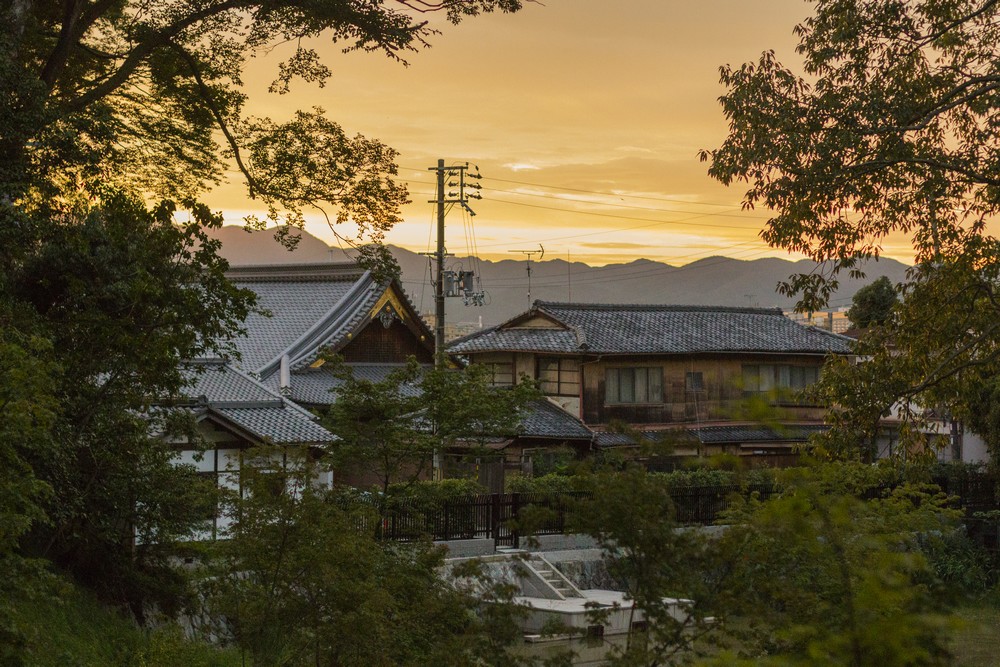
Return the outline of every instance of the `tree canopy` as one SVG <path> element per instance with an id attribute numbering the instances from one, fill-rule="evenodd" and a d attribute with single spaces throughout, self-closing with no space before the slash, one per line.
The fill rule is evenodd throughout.
<path id="1" fill-rule="evenodd" d="M 297 44 L 294 53 L 278 67 L 271 90 L 283 94 L 296 78 L 324 85 L 331 73 L 308 40 L 327 37 L 348 50 L 374 51 L 399 60 L 426 44 L 435 32 L 423 15 L 442 12 L 453 23 L 484 12 L 519 10 L 523 0 L 390 0 L 165 0 L 157 2 L 138 0 L 3 0 L 0 4 L 0 85 L 4 98 L 0 108 L 0 155 L 0 192 L 15 203 L 51 204 L 51 197 L 79 197 L 81 186 L 98 180 L 159 197 L 181 200 L 195 196 L 220 179 L 230 158 L 245 177 L 249 196 L 262 202 L 271 220 L 300 225 L 305 209 L 320 210 L 332 224 L 351 218 L 366 239 L 376 239 L 399 219 L 398 206 L 406 201 L 406 189 L 395 181 L 394 151 L 377 141 L 348 135 L 318 109 L 302 111 L 285 123 L 246 116 L 242 72 L 247 60 L 284 41 Z"/>
<path id="2" fill-rule="evenodd" d="M 721 68 L 721 81 L 729 90 L 720 100 L 730 124 L 729 135 L 720 148 L 702 153 L 711 163 L 709 173 L 724 183 L 746 181 L 745 207 L 765 206 L 775 212 L 762 236 L 768 243 L 831 264 L 830 275 L 797 276 L 785 288 L 802 292 L 807 303 L 828 295 L 837 271 L 854 268 L 859 260 L 879 256 L 888 235 L 899 231 L 912 238 L 919 262 L 929 260 L 947 250 L 959 250 L 967 237 L 983 235 L 985 223 L 1000 207 L 1000 131 L 996 111 L 1000 101 L 1000 5 L 993 0 L 936 0 L 873 2 L 863 0 L 817 0 L 815 14 L 796 27 L 804 76 L 779 63 L 773 52 L 764 53 L 757 63 Z"/>
<path id="3" fill-rule="evenodd" d="M 539 396 L 532 382 L 521 382 L 513 388 L 491 386 L 489 368 L 474 364 L 464 369 L 423 368 L 412 357 L 406 365 L 390 372 L 382 380 L 374 381 L 354 377 L 351 367 L 341 366 L 338 372 L 343 383 L 336 393 L 336 399 L 328 408 L 324 423 L 338 438 L 329 451 L 331 462 L 339 469 L 369 475 L 384 495 L 394 483 L 408 486 L 429 472 L 433 454 L 459 445 L 471 455 L 481 454 L 489 438 L 508 437 L 518 432 L 523 411 L 528 401 Z"/>
<path id="4" fill-rule="evenodd" d="M 880 325 L 885 323 L 889 320 L 893 306 L 899 301 L 891 281 L 884 276 L 858 290 L 854 295 L 848 317 L 854 326 L 862 329 L 874 325 Z"/>
<path id="5" fill-rule="evenodd" d="M 205 515 L 193 470 L 171 463 L 176 451 L 150 431 L 151 404 L 174 394 L 182 383 L 180 360 L 231 353 L 227 343 L 254 304 L 252 294 L 235 288 L 224 277 L 228 267 L 204 229 L 222 223 L 196 200 L 233 161 L 266 215 L 250 224 L 285 223 L 301 226 L 306 209 L 319 210 L 333 226 L 350 220 L 357 225 L 361 242 L 376 241 L 396 222 L 407 191 L 396 180 L 395 152 L 379 141 L 349 134 L 319 109 L 302 110 L 280 122 L 248 115 L 242 77 L 247 60 L 287 41 L 296 45 L 291 57 L 276 68 L 273 92 L 285 93 L 296 79 L 323 84 L 331 74 L 310 45 L 325 37 L 349 50 L 373 51 L 398 60 L 427 44 L 435 31 L 425 18 L 430 12 L 444 15 L 453 23 L 484 12 L 518 10 L 522 0 L 24 0 L 0 1 L 0 247 L 0 436 L 0 499 L 0 560 L 37 555 L 63 568 L 105 597 L 142 615 L 151 601 L 168 614 L 179 598 L 181 575 L 168 561 L 167 546 Z"/>
<path id="6" fill-rule="evenodd" d="M 792 276 L 779 289 L 800 296 L 803 310 L 818 310 L 834 290 L 843 270 L 859 278 L 859 261 L 881 256 L 887 242 L 904 234 L 913 244 L 916 263 L 903 286 L 892 329 L 866 342 L 860 352 L 873 362 L 829 375 L 825 390 L 833 405 L 845 406 L 844 426 L 873 425 L 896 404 L 905 416 L 977 413 L 976 401 L 992 392 L 989 385 L 998 373 L 997 323 L 1000 313 L 996 290 L 1000 261 L 1000 244 L 989 228 L 1000 208 L 1000 4 L 995 0 L 920 0 L 916 1 L 816 0 L 814 15 L 796 27 L 802 74 L 780 63 L 773 52 L 764 53 L 757 62 L 720 69 L 727 92 L 720 100 L 730 126 L 728 136 L 719 149 L 703 152 L 711 175 L 726 184 L 745 181 L 744 207 L 764 206 L 774 212 L 761 236 L 770 244 L 824 262 L 827 270 Z"/>

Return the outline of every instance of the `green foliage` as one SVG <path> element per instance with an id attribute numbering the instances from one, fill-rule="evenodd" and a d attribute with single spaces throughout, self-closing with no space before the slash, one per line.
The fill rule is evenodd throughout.
<path id="1" fill-rule="evenodd" d="M 433 481 L 418 481 L 412 484 L 391 485 L 388 492 L 388 507 L 393 508 L 405 507 L 407 511 L 423 512 L 439 510 L 449 501 L 486 493 L 486 489 L 476 481 L 468 479 L 444 479 Z"/>
<path id="2" fill-rule="evenodd" d="M 871 500 L 860 500 L 844 482 L 843 470 L 821 467 L 788 474 L 782 496 L 764 503 L 751 502 L 736 512 L 717 546 L 727 562 L 726 586 L 715 604 L 727 611 L 729 631 L 738 638 L 741 656 L 758 664 L 879 664 L 950 665 L 943 632 L 949 623 L 931 584 L 935 574 L 920 548 L 920 536 L 953 531 L 958 513 L 944 509 L 945 498 L 933 488 L 906 484 Z M 717 664 L 732 664 L 732 654 Z"/>
<path id="3" fill-rule="evenodd" d="M 692 487 L 718 487 L 743 486 L 748 484 L 767 485 L 776 483 L 777 473 L 772 469 L 765 468 L 739 471 L 723 470 L 707 467 L 693 467 L 669 472 L 659 472 L 649 473 L 650 483 L 662 484 L 666 489 L 676 489 Z M 582 491 L 591 488 L 593 470 L 581 468 L 569 474 L 551 474 L 535 477 L 516 476 L 509 479 L 507 487 L 509 492 L 538 493 L 556 493 Z"/>
<path id="4" fill-rule="evenodd" d="M 88 667 L 236 667 L 241 664 L 237 653 L 201 642 L 184 639 L 179 626 L 167 625 L 154 629 L 141 629 L 129 618 L 99 602 L 91 593 L 62 578 L 54 576 L 36 568 L 32 570 L 6 571 L 21 578 L 21 585 L 16 593 L 3 596 L 0 606 L 5 608 L 20 636 L 16 644 L 5 637 L 0 644 L 0 664 L 39 667 L 61 667 L 65 665 L 78 665 Z"/>
<path id="5" fill-rule="evenodd" d="M 589 488 L 589 479 L 582 475 L 569 475 L 554 473 L 537 477 L 517 476 L 508 478 L 506 491 L 516 493 L 546 493 L 551 494 L 585 490 Z"/>
<path id="6" fill-rule="evenodd" d="M 860 328 L 867 328 L 873 325 L 883 325 L 890 319 L 893 307 L 899 302 L 896 291 L 888 277 L 882 276 L 872 283 L 861 288 L 854 295 L 848 317 L 854 326 Z"/>
<path id="7" fill-rule="evenodd" d="M 412 484 L 429 469 L 435 442 L 421 415 L 422 401 L 415 388 L 425 370 L 412 358 L 405 367 L 391 371 L 382 381 L 371 381 L 355 378 L 347 366 L 337 368 L 343 383 L 324 417 L 324 425 L 339 438 L 327 451 L 334 470 L 353 471 L 372 475 L 378 480 L 381 493 L 385 496 L 391 484 Z"/>
<path id="8" fill-rule="evenodd" d="M 235 289 L 223 276 L 228 264 L 216 255 L 218 244 L 207 237 L 204 227 L 220 223 L 200 206 L 191 209 L 192 221 L 183 227 L 172 224 L 173 206 L 162 205 L 150 212 L 136 199 L 109 191 L 88 207 L 56 217 L 9 211 L 4 223 L 22 223 L 1 277 L 4 297 L 12 304 L 8 321 L 13 331 L 31 331 L 46 344 L 33 349 L 33 379 L 25 384 L 23 417 L 33 416 L 33 428 L 53 445 L 26 448 L 21 455 L 37 480 L 51 489 L 43 506 L 48 522 L 35 524 L 20 544 L 26 554 L 50 559 L 111 600 L 130 607 L 140 618 L 147 603 L 156 602 L 166 611 L 175 609 L 182 586 L 178 573 L 169 565 L 167 547 L 203 516 L 202 486 L 192 469 L 173 465 L 174 448 L 153 435 L 146 417 L 151 400 L 169 397 L 182 383 L 179 359 L 227 352 L 227 337 L 236 331 L 251 305 L 251 293 Z M 43 412 L 39 392 L 46 382 L 59 403 Z M 14 229 L 5 226 L 0 234 L 14 236 Z M 29 472 L 23 473 L 24 483 L 32 483 Z"/>
<path id="9" fill-rule="evenodd" d="M 325 490 L 312 486 L 313 469 L 308 462 L 283 456 L 283 452 L 261 449 L 241 471 L 244 492 L 226 496 L 226 513 L 234 519 L 227 540 L 216 544 L 217 555 L 204 580 L 207 616 L 219 622 L 205 629 L 238 645 L 256 665 L 441 665 L 512 664 L 504 659 L 504 645 L 517 636 L 503 605 L 509 603 L 509 591 L 489 589 L 484 595 L 493 603 L 483 607 L 473 591 L 439 576 L 445 551 L 426 542 L 403 544 L 377 542 L 363 526 L 376 517 L 343 509 Z"/>
<path id="10" fill-rule="evenodd" d="M 928 534 L 922 538 L 922 549 L 928 560 L 937 579 L 944 584 L 943 588 L 948 599 L 954 600 L 962 596 L 981 595 L 997 583 L 997 559 L 971 540 L 964 530 L 959 529 L 941 534 Z"/>
<path id="11" fill-rule="evenodd" d="M 823 377 L 825 405 L 843 408 L 832 424 L 844 443 L 863 443 L 862 458 L 871 459 L 878 418 L 896 405 L 902 406 L 902 449 L 911 455 L 934 448 L 925 435 L 928 411 L 973 422 L 994 449 L 1000 446 L 998 420 L 993 411 L 998 363 L 996 286 L 1000 277 L 1000 243 L 986 226 L 1000 209 L 1000 171 L 992 155 L 1000 144 L 994 74 L 1000 61 L 1000 5 L 976 0 L 925 0 L 883 3 L 860 0 L 818 0 L 813 15 L 796 28 L 805 71 L 804 77 L 781 65 L 769 51 L 755 63 L 721 68 L 721 80 L 728 90 L 720 101 L 731 126 L 723 146 L 702 156 L 711 160 L 710 174 L 724 183 L 746 181 L 745 206 L 762 205 L 775 212 L 762 236 L 770 245 L 809 256 L 822 264 L 817 271 L 792 277 L 780 291 L 801 296 L 800 308 L 818 311 L 837 287 L 840 273 L 861 277 L 860 261 L 878 257 L 892 235 L 906 235 L 914 246 L 917 261 L 901 290 L 902 301 L 883 330 L 867 335 L 857 352 L 867 362 L 851 369 L 841 363 Z"/>
<path id="12" fill-rule="evenodd" d="M 474 366 L 460 370 L 423 368 L 411 357 L 406 367 L 390 372 L 385 379 L 375 382 L 355 378 L 348 367 L 341 365 L 339 372 L 343 385 L 338 389 L 336 400 L 327 411 L 324 424 L 339 437 L 328 453 L 335 468 L 359 470 L 374 475 L 384 496 L 394 482 L 400 488 L 413 484 L 428 472 L 434 451 L 462 446 L 472 454 L 480 453 L 490 438 L 515 434 L 519 424 L 519 410 L 538 394 L 530 384 L 524 383 L 512 389 L 491 386 L 485 367 Z"/>
<path id="13" fill-rule="evenodd" d="M 425 499 L 431 502 L 448 500 L 486 493 L 486 489 L 475 480 L 467 479 L 444 479 L 432 481 L 419 481 L 400 490 L 410 497 L 416 499 Z"/>
<path id="14" fill-rule="evenodd" d="M 246 180 L 249 197 L 262 201 L 271 219 L 301 226 L 306 209 L 319 209 L 332 225 L 349 218 L 359 226 L 361 240 L 377 240 L 398 218 L 398 206 L 406 201 L 405 188 L 396 182 L 395 152 L 375 140 L 346 137 L 338 125 L 324 118 L 321 111 L 301 112 L 285 124 L 245 116 L 242 72 L 247 60 L 285 42 L 299 45 L 278 68 L 271 92 L 286 93 L 295 78 L 323 86 L 332 73 L 309 44 L 316 38 L 332 39 L 348 50 L 375 51 L 396 59 L 423 46 L 435 32 L 420 14 L 439 10 L 455 23 L 468 16 L 495 11 L 512 12 L 521 8 L 521 0 L 454 0 L 422 5 L 416 13 L 406 0 L 376 3 L 327 0 L 300 2 L 252 0 L 213 0 L 193 4 L 185 0 L 163 0 L 152 4 L 135 0 L 82 0 L 67 6 L 43 2 L 5 2 L 0 35 L 0 82 L 5 95 L 0 121 L 5 130 L 0 139 L 0 192 L 19 206 L 40 205 L 57 197 L 79 200 L 78 186 L 101 183 L 177 200 L 192 198 L 221 180 L 231 158 Z"/>
<path id="15" fill-rule="evenodd" d="M 855 269 L 859 258 L 877 257 L 887 236 L 898 231 L 910 236 L 922 262 L 961 248 L 962 241 L 982 238 L 981 222 L 997 211 L 996 163 L 982 158 L 997 145 L 1000 135 L 991 120 L 998 109 L 991 78 L 977 78 L 996 67 L 1000 7 L 971 0 L 921 0 L 917 2 L 870 3 L 859 0 L 818 0 L 813 15 L 795 28 L 806 75 L 802 77 L 778 63 L 773 52 L 765 52 L 756 63 L 721 68 L 721 80 L 728 90 L 720 101 L 730 124 L 729 135 L 720 149 L 702 154 L 711 161 L 710 174 L 726 184 L 743 179 L 749 184 L 744 198 L 747 206 L 764 205 L 776 212 L 762 235 L 768 243 L 827 262 L 826 271 L 794 277 L 785 290 L 804 293 L 804 309 L 815 310 L 836 286 L 836 272 Z"/>
<path id="16" fill-rule="evenodd" d="M 52 360 L 51 345 L 43 339 L 33 338 L 19 343 L 14 332 L 2 328 L 0 332 L 0 557 L 10 557 L 22 535 L 36 522 L 45 520 L 44 503 L 52 488 L 36 477 L 29 461 L 40 453 L 52 455 L 53 447 L 51 433 L 59 408 L 54 391 L 59 368 Z"/>
<path id="17" fill-rule="evenodd" d="M 711 552 L 701 531 L 679 529 L 673 517 L 673 504 L 667 484 L 637 467 L 631 467 L 623 472 L 596 473 L 589 480 L 592 493 L 575 504 L 571 518 L 573 528 L 594 537 L 604 552 L 609 574 L 624 584 L 626 593 L 636 609 L 641 611 L 650 626 L 644 634 L 631 631 L 624 647 L 613 647 L 609 655 L 609 664 L 622 666 L 672 664 L 692 655 L 696 642 L 713 628 L 704 603 L 710 598 L 703 572 L 710 570 Z M 599 620 L 603 613 L 599 609 L 594 612 L 595 620 Z"/>

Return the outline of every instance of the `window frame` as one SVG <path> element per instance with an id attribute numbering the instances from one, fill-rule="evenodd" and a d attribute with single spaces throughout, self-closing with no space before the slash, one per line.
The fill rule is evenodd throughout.
<path id="1" fill-rule="evenodd" d="M 702 393 L 706 392 L 704 380 L 704 371 L 685 371 L 685 393 Z"/>
<path id="2" fill-rule="evenodd" d="M 581 364 L 579 359 L 571 357 L 539 356 L 536 360 L 536 377 L 541 391 L 545 396 L 579 397 L 581 390 Z M 543 373 L 551 373 L 552 369 L 544 369 L 543 365 L 555 363 L 555 379 L 543 379 Z M 546 388 L 546 385 L 555 385 L 555 391 L 553 392 Z"/>
<path id="3" fill-rule="evenodd" d="M 742 367 L 743 395 L 747 397 L 767 395 L 775 391 L 786 391 L 796 395 L 800 394 L 814 384 L 820 380 L 822 366 L 791 364 L 769 363 L 743 363 Z M 802 404 L 796 397 L 790 404 Z"/>
<path id="4" fill-rule="evenodd" d="M 605 368 L 604 380 L 605 384 L 604 401 L 606 405 L 662 405 L 664 401 L 664 389 L 663 366 L 611 366 Z M 625 377 L 629 377 L 629 383 L 622 383 Z M 627 385 L 629 396 L 623 395 Z"/>

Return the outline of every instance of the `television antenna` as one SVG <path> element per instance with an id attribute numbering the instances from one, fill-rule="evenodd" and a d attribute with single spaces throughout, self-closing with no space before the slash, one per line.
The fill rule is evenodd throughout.
<path id="1" fill-rule="evenodd" d="M 527 293 L 528 307 L 530 308 L 532 304 L 531 295 L 531 277 L 532 269 L 531 265 L 534 255 L 538 255 L 538 260 L 540 260 L 544 257 L 545 251 L 543 246 L 539 244 L 539 250 L 510 250 L 507 252 L 517 253 L 525 255 L 526 263 L 527 281 L 528 279 Z"/>

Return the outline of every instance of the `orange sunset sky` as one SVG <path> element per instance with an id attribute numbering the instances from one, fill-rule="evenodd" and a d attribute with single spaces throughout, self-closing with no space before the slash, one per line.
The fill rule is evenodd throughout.
<path id="1" fill-rule="evenodd" d="M 407 182 L 413 203 L 404 210 L 405 221 L 388 235 L 387 241 L 416 251 L 428 250 L 432 223 L 433 174 L 426 170 L 442 157 L 450 163 L 475 163 L 483 174 L 483 201 L 474 202 L 474 244 L 460 209 L 448 214 L 447 250 L 461 255 L 472 249 L 488 259 L 524 258 L 509 251 L 544 247 L 546 255 L 599 265 L 644 257 L 681 265 L 712 254 L 747 259 L 769 256 L 799 258 L 767 247 L 757 238 L 768 211 L 741 211 L 741 187 L 725 188 L 708 177 L 696 151 L 719 146 L 727 128 L 719 104 L 718 66 L 755 60 L 763 50 L 772 49 L 789 65 L 797 63 L 793 26 L 808 15 L 812 6 L 802 0 L 544 0 L 512 15 L 488 15 L 453 27 L 432 16 L 442 30 L 428 49 L 409 54 L 407 67 L 375 53 L 344 53 L 326 41 L 317 43 L 334 75 L 324 88 L 298 81 L 287 96 L 267 93 L 279 61 L 294 49 L 290 44 L 254 59 L 246 76 L 250 113 L 285 120 L 296 109 L 320 106 L 347 131 L 379 139 L 399 150 L 400 179 Z M 227 223 L 236 224 L 255 207 L 246 197 L 238 174 L 209 197 L 209 204 L 224 211 Z M 884 254 L 910 263 L 913 254 L 905 240 Z M 329 242 L 334 238 L 318 215 L 306 229 Z"/>

